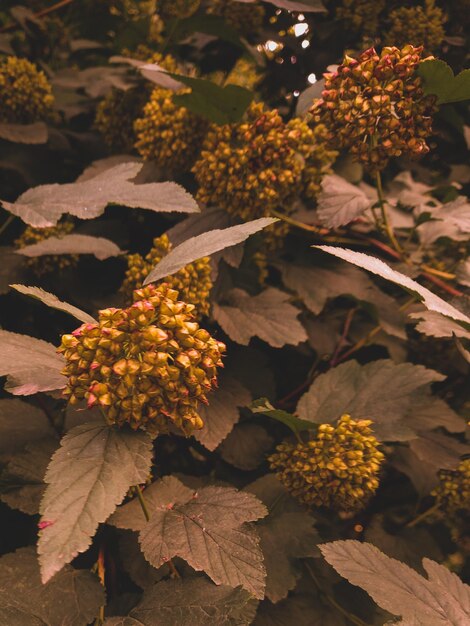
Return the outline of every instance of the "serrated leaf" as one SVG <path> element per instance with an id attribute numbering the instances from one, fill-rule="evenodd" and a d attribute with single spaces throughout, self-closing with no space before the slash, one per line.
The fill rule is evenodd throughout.
<path id="1" fill-rule="evenodd" d="M 4 139 L 13 143 L 30 144 L 43 144 L 47 142 L 48 136 L 47 126 L 42 122 L 37 122 L 30 124 L 22 124 L 0 123 L 0 139 Z"/>
<path id="2" fill-rule="evenodd" d="M 389 281 L 399 285 L 419 297 L 423 303 L 429 310 L 437 312 L 456 320 L 467 327 L 470 327 L 470 318 L 423 286 L 410 278 L 393 269 L 380 259 L 369 255 L 342 248 L 329 246 L 314 246 L 322 250 L 374 273 Z"/>
<path id="3" fill-rule="evenodd" d="M 188 578 L 183 580 L 159 582 L 144 592 L 142 599 L 136 607 L 130 613 L 128 618 L 111 618 L 105 621 L 105 626 L 205 626 L 209 623 L 213 626 L 248 626 L 252 622 L 256 612 L 257 603 L 250 594 L 240 588 L 234 589 L 223 585 L 217 586 L 203 578 Z"/>
<path id="4" fill-rule="evenodd" d="M 40 301 L 47 306 L 69 314 L 84 323 L 97 323 L 95 319 L 85 312 L 76 307 L 65 302 L 60 301 L 55 295 L 45 291 L 41 288 L 16 284 L 12 284 L 11 287 L 20 293 L 24 295 L 30 296 Z"/>
<path id="5" fill-rule="evenodd" d="M 254 402 L 250 407 L 251 411 L 256 414 L 263 414 L 284 424 L 290 428 L 294 433 L 298 433 L 304 430 L 308 430 L 312 428 L 312 423 L 309 421 L 300 419 L 294 415 L 283 410 L 275 409 L 267 399 L 268 398 L 260 398 Z"/>
<path id="6" fill-rule="evenodd" d="M 219 388 L 212 394 L 208 405 L 201 405 L 199 412 L 204 422 L 204 426 L 201 430 L 195 431 L 194 437 L 209 450 L 213 451 L 225 439 L 239 419 L 239 408 L 248 406 L 251 401 L 251 394 L 244 386 L 235 379 L 230 377 L 224 377 L 220 382 Z"/>
<path id="7" fill-rule="evenodd" d="M 13 399 L 0 399 L 0 453 L 14 453 L 22 450 L 27 443 L 32 443 L 37 440 L 49 437 L 54 436 L 54 431 L 44 411 L 20 399 L 15 398 Z"/>
<path id="8" fill-rule="evenodd" d="M 36 338 L 3 330 L 0 330 L 0 376 L 7 376 L 6 390 L 15 395 L 31 395 L 41 391 L 51 391 L 65 388 L 66 378 L 60 373 L 64 365 L 64 360 L 57 352 L 55 347 L 51 344 Z"/>
<path id="9" fill-rule="evenodd" d="M 298 415 L 302 418 L 317 423 L 331 423 L 344 414 L 350 414 L 353 419 L 369 419 L 373 421 L 373 431 L 378 438 L 384 440 L 405 440 L 414 438 L 416 433 L 413 423 L 413 413 L 420 399 L 426 401 L 420 394 L 424 391 L 428 391 L 430 383 L 444 380 L 443 374 L 409 363 L 396 364 L 390 360 L 378 360 L 362 366 L 355 361 L 349 361 L 338 366 L 317 378 L 307 392 L 300 399 L 297 408 Z"/>
<path id="10" fill-rule="evenodd" d="M 82 219 L 94 219 L 103 213 L 107 205 L 112 204 L 122 205 L 126 207 L 146 209 L 156 212 L 173 212 L 194 213 L 200 211 L 196 202 L 181 186 L 171 182 L 138 184 L 132 182 L 142 168 L 141 164 L 133 162 L 120 164 L 82 182 L 45 185 L 32 188 L 23 193 L 14 203 L 2 201 L 3 207 L 11 213 L 18 216 L 25 222 L 36 227 L 55 226 L 64 212 Z"/>
<path id="11" fill-rule="evenodd" d="M 320 221 L 326 226 L 330 228 L 336 228 L 349 223 L 358 217 L 371 206 L 371 201 L 362 189 L 350 183 L 338 175 L 333 174 L 324 176 L 321 186 L 321 191 L 318 197 L 318 205 L 317 210 Z"/>
<path id="12" fill-rule="evenodd" d="M 289 344 L 296 345 L 307 339 L 306 331 L 298 320 L 299 310 L 288 302 L 289 295 L 277 289 L 269 287 L 258 295 L 252 296 L 240 289 L 234 289 L 229 292 L 226 297 L 228 304 L 221 304 L 215 303 L 213 309 L 213 317 L 232 340 L 243 345 L 248 345 L 252 337 L 258 337 L 274 347 L 279 348 Z"/>
<path id="13" fill-rule="evenodd" d="M 418 626 L 465 626 L 470 618 L 470 612 L 466 598 L 467 591 L 463 585 L 465 595 L 453 586 L 450 593 L 442 584 L 442 579 L 427 580 L 403 563 L 385 555 L 372 545 L 352 540 L 345 540 L 321 545 L 320 549 L 325 558 L 336 570 L 351 583 L 364 589 L 379 606 L 393 614 L 402 617 L 406 623 L 410 621 Z M 434 564 L 437 569 L 445 567 Z"/>
<path id="14" fill-rule="evenodd" d="M 223 229 L 217 229 L 209 231 L 187 240 L 174 248 L 154 267 L 145 280 L 144 284 L 151 283 L 173 274 L 189 263 L 242 242 L 250 236 L 277 221 L 275 218 L 262 218 Z"/>
<path id="15" fill-rule="evenodd" d="M 42 580 L 46 582 L 67 563 L 80 553 L 87 549 L 99 524 L 107 519 L 125 496 L 130 486 L 143 482 L 147 479 L 152 460 L 152 443 L 150 437 L 142 431 L 119 430 L 103 424 L 93 423 L 75 427 L 63 438 L 59 450 L 54 454 L 45 477 L 47 487 L 41 506 L 41 523 L 46 526 L 40 531 L 38 550 L 40 557 Z"/>
<path id="16" fill-rule="evenodd" d="M 273 439 L 262 426 L 248 422 L 244 422 L 237 425 L 221 444 L 218 450 L 222 458 L 228 463 L 240 469 L 248 471 L 254 470 L 265 460 L 266 454 L 272 447 L 273 443 Z"/>
<path id="17" fill-rule="evenodd" d="M 454 336 L 470 339 L 470 332 L 451 319 L 433 311 L 422 311 L 408 314 L 410 318 L 419 320 L 415 327 L 417 331 L 426 335 L 429 336 L 441 338 L 451 338 Z"/>
<path id="18" fill-rule="evenodd" d="M 17 250 L 15 253 L 32 258 L 47 255 L 88 254 L 94 255 L 97 259 L 102 260 L 120 255 L 124 253 L 115 243 L 105 238 L 79 234 L 70 234 L 60 238 L 56 237 L 50 237 L 38 243 L 26 246 Z"/>
<path id="19" fill-rule="evenodd" d="M 450 66 L 441 59 L 424 60 L 418 67 L 418 72 L 424 83 L 424 90 L 425 94 L 433 94 L 437 96 L 437 103 L 441 104 L 459 102 L 470 99 L 470 69 L 463 70 L 455 77 Z"/>
<path id="20" fill-rule="evenodd" d="M 257 520 L 267 514 L 266 508 L 251 494 L 240 492 L 233 488 L 213 487 L 205 487 L 193 494 L 185 503 L 175 504 L 171 501 L 152 509 L 150 520 L 141 531 L 139 540 L 145 557 L 154 567 L 158 568 L 173 557 L 178 556 L 186 560 L 191 567 L 198 571 L 205 571 L 216 584 L 224 584 L 234 587 L 241 585 L 256 597 L 263 598 L 265 573 L 262 554 L 259 547 L 259 538 L 254 528 L 246 523 Z"/>
<path id="21" fill-rule="evenodd" d="M 465 613 L 470 617 L 470 586 L 464 584 L 458 576 L 445 567 L 428 558 L 423 558 L 423 566 L 428 576 L 429 580 L 438 585 L 443 587 L 446 592 L 450 594 L 457 604 L 461 606 Z"/>
<path id="22" fill-rule="evenodd" d="M 75 570 L 67 565 L 62 572 L 46 585 L 41 584 L 38 560 L 33 547 L 19 549 L 14 553 L 3 556 L 0 560 L 0 622 L 6 626 L 86 626 L 95 618 L 105 601 L 104 591 L 97 577 L 87 570 Z"/>
<path id="23" fill-rule="evenodd" d="M 52 456 L 59 444 L 58 439 L 48 438 L 36 442 L 32 442 L 25 446 L 25 450 L 12 456 L 0 476 L 0 499 L 11 508 L 19 510 L 29 515 L 36 515 L 39 511 L 40 502 L 45 490 L 44 477 L 48 465 Z"/>
<path id="24" fill-rule="evenodd" d="M 464 241 L 469 238 L 470 228 L 470 203 L 466 197 L 460 196 L 455 200 L 444 204 L 436 208 L 431 208 L 422 215 L 428 214 L 430 219 L 419 225 L 417 230 L 421 243 L 428 246 L 443 237 L 451 239 L 455 241 Z"/>

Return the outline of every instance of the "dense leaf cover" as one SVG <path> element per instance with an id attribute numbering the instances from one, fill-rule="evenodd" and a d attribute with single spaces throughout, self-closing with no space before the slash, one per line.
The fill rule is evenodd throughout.
<path id="1" fill-rule="evenodd" d="M 470 622 L 470 169 L 469 0 L 31 0 L 22 4 L 5 0 L 0 10 L 0 625 L 16 626 L 467 626 Z"/>

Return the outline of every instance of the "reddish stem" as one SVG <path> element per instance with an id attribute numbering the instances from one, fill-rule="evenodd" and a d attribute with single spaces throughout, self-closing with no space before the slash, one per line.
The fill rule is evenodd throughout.
<path id="1" fill-rule="evenodd" d="M 449 294 L 456 297 L 460 297 L 464 295 L 463 292 L 460 291 L 447 284 L 443 281 L 437 277 L 427 272 L 422 272 L 422 275 L 428 280 Z"/>

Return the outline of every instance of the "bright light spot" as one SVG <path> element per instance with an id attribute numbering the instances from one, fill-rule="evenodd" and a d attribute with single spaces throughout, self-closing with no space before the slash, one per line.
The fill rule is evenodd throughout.
<path id="1" fill-rule="evenodd" d="M 293 93 L 294 97 L 298 97 L 300 95 L 300 91 L 296 90 Z"/>
<path id="2" fill-rule="evenodd" d="M 294 33 L 296 37 L 300 37 L 304 35 L 308 32 L 309 28 L 308 24 L 304 23 L 298 23 L 293 26 Z"/>
<path id="3" fill-rule="evenodd" d="M 304 15 L 300 13 L 301 14 L 299 14 L 297 19 L 300 21 L 304 21 L 305 20 L 305 16 Z"/>
<path id="4" fill-rule="evenodd" d="M 308 82 L 312 84 L 314 84 L 317 80 L 316 75 L 314 73 L 310 73 L 308 77 Z"/>
<path id="5" fill-rule="evenodd" d="M 310 46 L 310 42 L 306 39 L 302 41 L 301 46 L 304 49 L 308 48 Z"/>
<path id="6" fill-rule="evenodd" d="M 274 52 L 280 47 L 279 43 L 272 40 L 268 40 L 267 42 L 266 40 L 265 46 L 269 51 Z"/>

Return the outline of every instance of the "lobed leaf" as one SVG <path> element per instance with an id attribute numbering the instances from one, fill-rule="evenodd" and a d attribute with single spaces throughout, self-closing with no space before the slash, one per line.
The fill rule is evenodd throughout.
<path id="1" fill-rule="evenodd" d="M 324 177 L 321 184 L 321 191 L 318 197 L 317 210 L 320 221 L 326 226 L 330 228 L 336 228 L 350 223 L 371 207 L 371 201 L 364 191 L 359 187 L 350 183 L 343 178 L 335 174 L 331 174 Z"/>
<path id="2" fill-rule="evenodd" d="M 440 59 L 434 59 L 421 62 L 418 68 L 418 73 L 423 81 L 425 94 L 433 94 L 437 96 L 437 103 L 442 104 L 460 102 L 470 99 L 470 69 L 463 70 L 455 77 L 450 66 L 444 61 Z"/>

